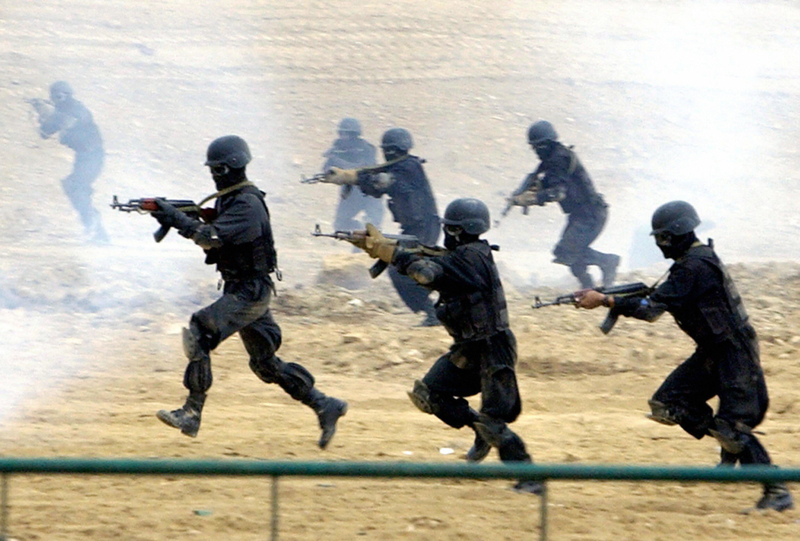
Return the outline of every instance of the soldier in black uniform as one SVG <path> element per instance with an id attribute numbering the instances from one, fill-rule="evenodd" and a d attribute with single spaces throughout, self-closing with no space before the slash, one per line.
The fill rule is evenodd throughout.
<path id="1" fill-rule="evenodd" d="M 653 321 L 666 311 L 670 312 L 681 329 L 696 342 L 697 347 L 693 355 L 672 372 L 649 401 L 652 420 L 668 425 L 678 425 L 698 440 L 709 434 L 720 442 L 721 450 L 721 465 L 768 465 L 772 463 L 766 450 L 752 431 L 763 421 L 768 405 L 768 393 L 760 362 L 757 336 L 730 275 L 714 251 L 712 243 L 706 245 L 697 240 L 694 230 L 701 222 L 694 208 L 684 201 L 674 201 L 658 207 L 652 218 L 652 233 L 665 258 L 674 259 L 668 279 L 647 297 L 613 297 L 591 290 L 580 293 L 578 306 L 589 309 L 604 305 L 626 316 Z M 756 504 L 757 508 L 781 511 L 793 507 L 793 498 L 783 483 L 765 483 L 763 497 Z M 716 414 L 706 402 L 715 396 L 720 399 Z"/>
<path id="2" fill-rule="evenodd" d="M 562 238 L 554 248 L 554 262 L 568 266 L 583 288 L 594 288 L 593 279 L 586 268 L 591 265 L 600 267 L 603 275 L 602 281 L 604 286 L 613 285 L 620 260 L 618 255 L 601 253 L 589 247 L 602 231 L 607 219 L 608 207 L 601 194 L 597 193 L 588 174 L 571 147 L 567 147 L 558 141 L 558 137 L 552 125 L 546 121 L 538 121 L 530 126 L 528 133 L 529 143 L 541 161 L 536 170 L 530 174 L 509 200 L 509 204 L 527 207 L 534 204 L 541 206 L 550 202 L 558 202 L 564 213 L 568 215 L 568 222 L 562 234 Z"/>
<path id="3" fill-rule="evenodd" d="M 49 88 L 50 100 L 55 108 L 50 108 L 41 100 L 30 100 L 39 115 L 40 136 L 45 140 L 58 132 L 60 143 L 75 151 L 75 159 L 72 172 L 61 181 L 64 191 L 79 215 L 87 236 L 91 242 L 102 243 L 108 242 L 108 237 L 102 225 L 99 212 L 92 205 L 91 198 L 93 190 L 92 185 L 101 172 L 104 162 L 104 152 L 102 138 L 90 111 L 79 101 L 74 98 L 71 86 L 66 81 L 57 81 Z"/>
<path id="4" fill-rule="evenodd" d="M 323 155 L 326 159 L 323 168 L 323 172 L 327 172 L 333 167 L 344 169 L 354 169 L 376 165 L 376 148 L 361 137 L 362 131 L 361 125 L 357 119 L 348 117 L 341 120 L 338 126 L 338 137 Z M 384 208 L 382 199 L 365 195 L 358 186 L 350 185 L 342 185 L 340 191 L 340 196 L 334 222 L 334 228 L 340 231 L 359 230 L 364 229 L 365 223 L 371 223 L 380 228 L 383 220 Z M 363 210 L 364 220 L 356 219 Z"/>
<path id="5" fill-rule="evenodd" d="M 206 164 L 210 170 L 218 191 L 215 207 L 218 216 L 208 225 L 188 216 L 163 200 L 159 200 L 160 211 L 152 214 L 161 224 L 176 228 L 181 235 L 192 240 L 206 252 L 206 264 L 215 264 L 224 281 L 223 295 L 217 301 L 193 314 L 188 328 L 183 330 L 184 351 L 189 360 L 184 376 L 184 385 L 190 393 L 183 407 L 172 411 L 162 410 L 156 414 L 159 419 L 170 426 L 180 429 L 183 434 L 195 437 L 200 427 L 201 414 L 212 379 L 210 353 L 221 342 L 238 331 L 250 358 L 250 368 L 264 383 L 276 383 L 293 398 L 312 408 L 316 412 L 322 432 L 318 445 L 324 449 L 334 435 L 337 420 L 346 413 L 347 405 L 344 401 L 325 395 L 314 386 L 314 377 L 302 365 L 282 360 L 275 355 L 281 344 L 281 329 L 274 320 L 270 310 L 270 302 L 274 287 L 270 274 L 276 271 L 277 261 L 269 215 L 263 193 L 246 178 L 245 167 L 252 157 L 246 142 L 238 136 L 224 136 L 213 141 L 208 148 Z"/>
<path id="6" fill-rule="evenodd" d="M 425 161 L 408 153 L 413 146 L 411 134 L 404 128 L 391 128 L 383 134 L 381 145 L 386 163 L 379 167 L 359 170 L 331 167 L 325 182 L 343 185 L 357 185 L 365 194 L 378 198 L 385 194 L 389 197 L 388 205 L 394 219 L 400 226 L 402 234 L 415 235 L 423 245 L 435 245 L 439 236 L 440 226 L 437 208 L 432 189 L 422 166 Z M 397 292 L 408 307 L 414 312 L 424 311 L 426 315 L 421 326 L 431 326 L 439 324 L 433 304 L 429 297 L 430 292 L 408 277 L 400 274 L 395 267 L 390 267 L 389 274 Z"/>
<path id="7" fill-rule="evenodd" d="M 505 462 L 532 462 L 523 441 L 507 424 L 516 420 L 522 409 L 515 372 L 517 355 L 515 338 L 509 326 L 508 312 L 502 284 L 492 256 L 492 246 L 479 237 L 490 228 L 489 210 L 484 203 L 474 198 L 462 198 L 449 203 L 443 219 L 446 251 L 440 255 L 426 255 L 396 247 L 369 224 L 364 249 L 370 255 L 390 263 L 402 274 L 410 277 L 423 286 L 438 291 L 440 296 L 436 306 L 438 318 L 455 341 L 449 351 L 437 360 L 422 380 L 417 380 L 409 395 L 413 403 L 423 412 L 435 415 L 446 424 L 457 429 L 467 426 L 475 430 L 475 443 L 465 456 L 469 462 L 478 462 L 484 459 L 493 447 L 498 448 L 500 459 Z M 514 486 L 517 491 L 541 493 L 542 483 L 523 479 Z M 465 397 L 481 394 L 481 412 L 472 409 Z"/>

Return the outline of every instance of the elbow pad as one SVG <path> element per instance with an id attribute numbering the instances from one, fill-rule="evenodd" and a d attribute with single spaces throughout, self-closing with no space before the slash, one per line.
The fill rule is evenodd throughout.
<path id="1" fill-rule="evenodd" d="M 205 250 L 221 247 L 223 243 L 219 238 L 216 229 L 211 225 L 201 225 L 194 233 L 191 238 L 199 246 Z"/>
<path id="2" fill-rule="evenodd" d="M 407 275 L 422 285 L 427 285 L 432 283 L 443 274 L 443 268 L 437 263 L 427 258 L 423 258 L 413 262 L 407 267 Z"/>

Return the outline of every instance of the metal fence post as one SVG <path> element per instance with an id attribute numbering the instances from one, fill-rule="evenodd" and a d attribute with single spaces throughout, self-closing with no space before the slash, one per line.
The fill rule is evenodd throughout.
<path id="1" fill-rule="evenodd" d="M 548 484 L 546 480 L 542 480 L 542 493 L 540 499 L 540 503 L 541 507 L 540 512 L 540 541 L 547 541 L 548 515 Z"/>
<path id="2" fill-rule="evenodd" d="M 272 478 L 271 524 L 271 541 L 278 541 L 278 534 L 279 530 L 278 525 L 278 482 L 279 476 L 275 474 Z"/>
<path id="3" fill-rule="evenodd" d="M 0 541 L 5 541 L 7 538 L 8 504 L 8 480 L 9 474 L 3 471 L 0 492 Z"/>

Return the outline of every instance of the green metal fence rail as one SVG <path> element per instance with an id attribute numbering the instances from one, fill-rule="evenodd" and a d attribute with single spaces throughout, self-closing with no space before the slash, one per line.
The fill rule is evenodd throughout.
<path id="1" fill-rule="evenodd" d="M 321 477 L 434 478 L 505 479 L 537 479 L 545 482 L 545 490 L 540 499 L 540 540 L 547 540 L 547 481 L 555 480 L 736 482 L 800 482 L 800 469 L 782 469 L 766 466 L 754 466 L 742 468 L 722 468 L 671 466 L 591 465 L 563 464 L 498 464 L 379 462 L 333 462 L 190 459 L 66 458 L 0 458 L 0 496 L 2 503 L 0 510 L 0 541 L 7 539 L 8 511 L 8 478 L 13 474 L 90 474 L 234 476 L 272 476 L 272 504 L 271 541 L 278 541 L 278 478 L 284 476 Z"/>

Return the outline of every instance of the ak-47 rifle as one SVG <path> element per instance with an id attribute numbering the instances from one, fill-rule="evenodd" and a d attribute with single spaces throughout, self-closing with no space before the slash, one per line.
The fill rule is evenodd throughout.
<path id="1" fill-rule="evenodd" d="M 353 169 L 356 173 L 365 172 L 379 173 L 384 169 L 398 162 L 407 158 L 409 156 L 406 155 L 390 160 L 384 163 L 360 167 Z M 301 183 L 306 184 L 314 184 L 324 182 L 328 174 L 328 171 L 316 174 L 310 177 L 301 176 Z M 340 169 L 350 169 L 342 162 L 338 162 L 344 167 L 340 167 Z M 425 163 L 425 160 L 420 160 L 421 163 Z"/>
<path id="2" fill-rule="evenodd" d="M 427 246 L 420 243 L 418 238 L 414 235 L 396 234 L 389 234 L 383 233 L 382 235 L 387 239 L 391 240 L 402 249 L 431 256 L 443 255 L 448 252 L 445 248 Z M 343 240 L 362 248 L 367 236 L 366 230 L 338 231 L 331 233 L 323 233 L 318 223 L 316 226 L 312 235 L 316 237 L 328 237 Z M 369 270 L 370 275 L 373 279 L 378 277 L 388 266 L 388 263 L 378 259 Z"/>
<path id="3" fill-rule="evenodd" d="M 315 184 L 324 181 L 325 177 L 326 177 L 326 173 L 319 173 L 309 177 L 305 177 L 301 175 L 301 183 L 306 184 Z"/>
<path id="4" fill-rule="evenodd" d="M 635 282 L 633 283 L 623 284 L 614 286 L 593 288 L 594 290 L 607 295 L 612 295 L 616 297 L 637 296 L 645 296 L 651 293 L 655 288 L 655 286 L 649 286 L 641 282 Z M 576 305 L 579 300 L 581 291 L 558 296 L 555 300 L 548 302 L 542 302 L 536 295 L 532 307 L 535 309 L 550 306 L 567 304 Z M 616 323 L 619 316 L 619 311 L 615 308 L 610 308 L 606 317 L 599 327 L 604 334 L 610 333 Z"/>
<path id="5" fill-rule="evenodd" d="M 202 208 L 192 200 L 178 200 L 162 198 L 150 198 L 132 199 L 125 203 L 119 202 L 118 197 L 114 195 L 110 206 L 115 209 L 125 212 L 135 212 L 146 214 L 160 211 L 156 199 L 161 199 L 170 204 L 191 217 L 198 219 L 208 224 L 215 219 L 217 215 L 216 209 L 212 208 Z M 154 234 L 154 238 L 156 242 L 161 242 L 170 230 L 170 226 L 162 225 Z"/>
<path id="6" fill-rule="evenodd" d="M 514 206 L 522 206 L 522 212 L 524 215 L 528 215 L 530 205 L 523 205 L 514 202 L 513 198 L 525 192 L 538 192 L 541 187 L 541 180 L 536 172 L 527 175 L 523 180 L 519 187 L 506 199 L 507 205 L 501 213 L 501 219 L 507 216 Z M 496 228 L 500 223 L 500 219 L 496 219 L 494 224 Z"/>
<path id="7" fill-rule="evenodd" d="M 43 115 L 45 116 L 52 112 L 54 108 L 54 104 L 50 101 L 42 98 L 24 98 L 24 102 L 32 106 L 37 113 L 41 116 Z"/>

